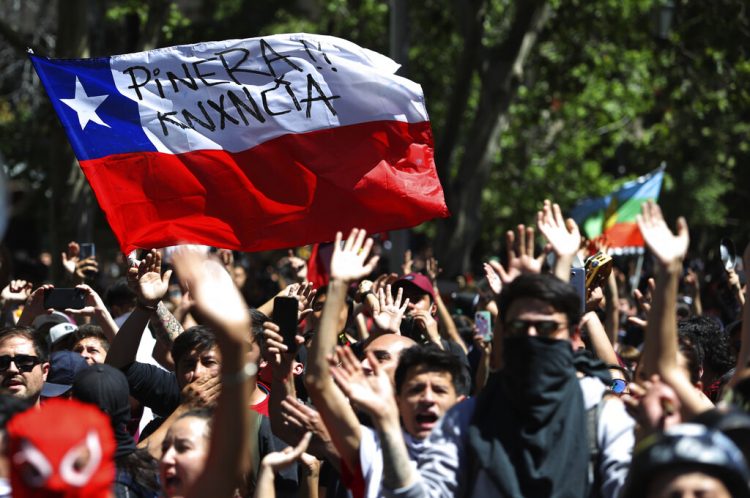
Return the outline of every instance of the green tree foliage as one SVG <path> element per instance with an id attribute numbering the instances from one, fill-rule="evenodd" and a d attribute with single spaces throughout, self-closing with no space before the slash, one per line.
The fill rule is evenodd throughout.
<path id="1" fill-rule="evenodd" d="M 667 178 L 661 199 L 670 217 L 683 214 L 689 218 L 699 252 L 714 246 L 722 235 L 745 242 L 750 228 L 747 218 L 741 220 L 742 204 L 748 198 L 740 178 L 747 179 L 748 149 L 748 76 L 750 24 L 742 1 L 725 0 L 709 3 L 683 1 L 674 6 L 671 28 L 660 36 L 655 27 L 657 15 L 666 13 L 661 2 L 643 1 L 558 2 L 535 53 L 526 66 L 524 82 L 510 110 L 510 127 L 502 137 L 499 157 L 484 197 L 483 253 L 497 251 L 502 232 L 520 221 L 530 222 L 542 198 L 550 196 L 569 208 L 582 198 L 603 195 L 623 182 L 655 169 L 663 161 L 667 163 Z"/>

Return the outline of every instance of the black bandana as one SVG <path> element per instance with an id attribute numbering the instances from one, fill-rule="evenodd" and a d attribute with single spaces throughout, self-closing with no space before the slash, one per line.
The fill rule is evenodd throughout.
<path id="1" fill-rule="evenodd" d="M 569 341 L 523 336 L 504 339 L 505 369 L 492 375 L 478 397 L 472 422 L 468 430 L 468 449 L 474 473 L 472 480 L 480 468 L 484 470 L 502 495 L 514 498 L 533 497 L 581 497 L 587 494 L 588 444 L 586 433 L 586 417 L 583 397 L 576 374 L 573 352 Z"/>

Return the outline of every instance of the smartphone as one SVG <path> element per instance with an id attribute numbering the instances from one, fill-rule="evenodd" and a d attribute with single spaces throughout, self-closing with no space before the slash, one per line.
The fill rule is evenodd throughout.
<path id="1" fill-rule="evenodd" d="M 96 256 L 95 245 L 94 243 L 81 243 L 79 247 L 80 247 L 79 252 L 79 257 L 81 260 Z"/>
<path id="2" fill-rule="evenodd" d="M 475 314 L 475 324 L 477 328 L 478 332 L 482 337 L 484 342 L 490 342 L 493 336 L 491 322 L 491 315 L 489 311 L 477 311 Z"/>
<path id="3" fill-rule="evenodd" d="M 44 303 L 44 307 L 47 309 L 52 308 L 57 310 L 74 309 L 81 309 L 85 307 L 85 302 L 86 294 L 83 290 L 75 288 L 55 288 L 45 290 Z"/>
<path id="4" fill-rule="evenodd" d="M 586 283 L 585 268 L 572 268 L 571 271 L 570 283 L 576 290 L 580 298 L 581 303 L 580 306 L 581 313 L 585 313 L 586 299 Z"/>
<path id="5" fill-rule="evenodd" d="M 281 334 L 284 340 L 284 344 L 289 348 L 289 352 L 294 352 L 297 348 L 295 341 L 295 336 L 297 331 L 298 305 L 298 300 L 293 297 L 281 296 L 274 298 L 274 303 L 272 321 L 279 326 Z"/>

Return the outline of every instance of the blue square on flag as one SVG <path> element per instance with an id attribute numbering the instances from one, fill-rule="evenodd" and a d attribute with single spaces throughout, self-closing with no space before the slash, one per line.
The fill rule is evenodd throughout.
<path id="1" fill-rule="evenodd" d="M 77 157 L 82 160 L 114 154 L 138 151 L 155 151 L 156 149 L 146 136 L 141 125 L 139 111 L 137 103 L 122 95 L 115 87 L 108 58 L 77 60 L 53 60 L 36 57 L 31 58 L 46 88 L 56 88 L 55 95 L 50 94 L 51 101 L 67 132 Z"/>

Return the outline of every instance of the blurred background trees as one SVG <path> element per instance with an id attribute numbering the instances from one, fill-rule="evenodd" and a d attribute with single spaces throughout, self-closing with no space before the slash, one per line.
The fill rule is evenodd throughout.
<path id="1" fill-rule="evenodd" d="M 710 255 L 722 235 L 742 244 L 750 238 L 750 219 L 744 209 L 750 201 L 750 6 L 743 0 L 515 0 L 281 0 L 0 0 L 0 155 L 13 203 L 5 244 L 18 259 L 31 258 L 45 249 L 57 254 L 69 239 L 92 240 L 115 249 L 115 242 L 64 137 L 62 129 L 26 57 L 27 46 L 43 56 L 76 57 L 111 55 L 170 45 L 296 31 L 332 34 L 401 60 L 403 74 L 423 85 L 436 141 L 436 162 L 453 217 L 426 224 L 413 231 L 412 246 L 431 239 L 448 275 L 471 270 L 488 255 L 500 252 L 503 232 L 519 222 L 531 222 L 543 198 L 554 198 L 567 209 L 585 197 L 602 195 L 623 182 L 667 164 L 661 202 L 670 218 L 683 213 L 690 222 L 696 252 Z"/>

